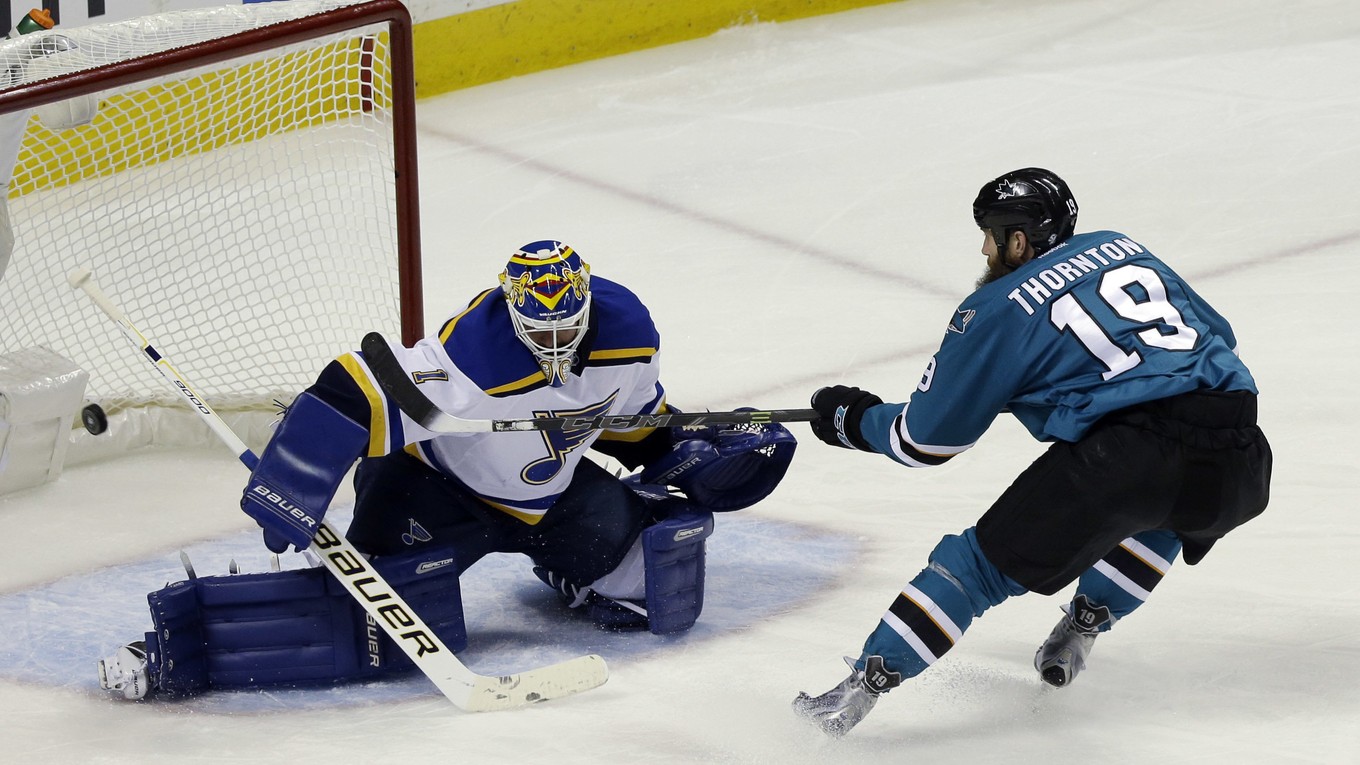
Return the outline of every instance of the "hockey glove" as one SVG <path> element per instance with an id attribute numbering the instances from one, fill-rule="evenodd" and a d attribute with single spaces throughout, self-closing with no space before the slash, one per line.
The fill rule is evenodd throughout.
<path id="1" fill-rule="evenodd" d="M 838 385 L 820 388 L 811 397 L 811 404 L 821 417 L 809 423 L 815 436 L 829 445 L 872 452 L 877 451 L 863 438 L 860 428 L 861 419 L 869 407 L 883 403 L 880 397 L 858 388 Z"/>
<path id="2" fill-rule="evenodd" d="M 794 455 L 797 439 L 783 426 L 776 423 L 747 426 L 710 426 L 672 429 L 674 444 L 669 452 L 643 468 L 638 477 L 640 483 L 667 485 L 680 489 L 693 502 L 706 511 L 732 511 L 748 507 L 769 495 L 782 480 Z"/>

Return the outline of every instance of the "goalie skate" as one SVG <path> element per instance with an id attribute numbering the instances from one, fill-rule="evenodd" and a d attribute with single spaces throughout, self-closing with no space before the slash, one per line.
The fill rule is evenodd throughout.
<path id="1" fill-rule="evenodd" d="M 101 688 L 129 700 L 139 700 L 146 697 L 151 687 L 145 643 L 140 640 L 117 649 L 114 654 L 98 662 L 98 671 Z"/>

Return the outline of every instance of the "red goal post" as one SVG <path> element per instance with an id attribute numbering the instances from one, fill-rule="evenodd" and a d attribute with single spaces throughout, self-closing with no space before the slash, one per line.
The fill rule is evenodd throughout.
<path id="1" fill-rule="evenodd" d="M 0 251 L 0 354 L 43 346 L 65 357 L 90 374 L 85 397 L 110 414 L 110 432 L 97 438 L 74 432 L 68 462 L 149 443 L 209 443 L 213 438 L 108 321 L 64 279 L 73 268 L 88 267 L 102 286 L 253 447 L 264 442 L 275 399 L 289 401 L 331 358 L 355 347 L 367 331 L 386 331 L 411 344 L 423 334 L 411 19 L 401 0 L 293 0 L 172 12 L 130 21 L 53 30 L 0 41 L 0 177 L 10 181 L 0 207 L 14 239 L 7 265 Z"/>

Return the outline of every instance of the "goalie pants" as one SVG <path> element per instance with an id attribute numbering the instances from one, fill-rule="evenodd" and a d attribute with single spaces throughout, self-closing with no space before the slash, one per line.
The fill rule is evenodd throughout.
<path id="1" fill-rule="evenodd" d="M 1268 503 L 1272 458 L 1270 447 L 1256 422 L 1256 396 L 1249 392 L 1198 391 L 1122 409 L 1104 418 L 1078 442 L 1057 442 L 1019 477 L 981 518 L 976 527 L 978 548 L 999 571 L 1031 591 L 1052 595 L 1078 577 L 1127 539 L 1151 530 L 1173 531 L 1183 544 L 1183 557 L 1190 566 L 1200 561 L 1218 539 L 1262 512 Z"/>
<path id="2" fill-rule="evenodd" d="M 452 546 L 460 573 L 489 553 L 522 553 L 540 565 L 574 582 L 591 583 L 617 567 L 652 516 L 647 503 L 621 481 L 590 460 L 582 460 L 566 490 L 536 525 L 531 525 L 486 504 L 453 479 L 404 452 L 361 460 L 355 474 L 356 501 L 354 518 L 347 535 L 358 550 L 371 555 L 393 555 L 427 545 Z"/>

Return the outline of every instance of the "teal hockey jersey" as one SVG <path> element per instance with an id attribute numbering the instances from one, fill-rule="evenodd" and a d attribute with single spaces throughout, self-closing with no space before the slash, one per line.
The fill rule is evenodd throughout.
<path id="1" fill-rule="evenodd" d="M 968 296 L 953 314 L 941 344 L 908 402 L 870 407 L 861 423 L 861 433 L 875 449 L 910 467 L 936 465 L 973 446 L 1000 413 L 1010 411 L 1039 441 L 1077 441 L 1102 416 L 1125 407 L 1194 390 L 1256 390 L 1254 379 L 1237 354 L 1235 336 L 1228 322 L 1145 246 L 1116 231 L 1080 234 Z"/>

